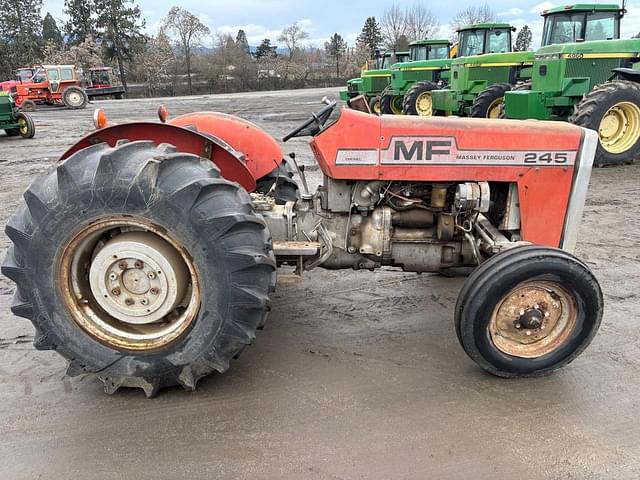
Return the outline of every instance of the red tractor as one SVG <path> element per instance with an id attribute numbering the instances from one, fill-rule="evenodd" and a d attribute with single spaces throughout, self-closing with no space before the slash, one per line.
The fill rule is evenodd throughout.
<path id="1" fill-rule="evenodd" d="M 16 93 L 16 88 L 20 83 L 25 82 L 29 82 L 36 70 L 36 68 L 26 67 L 16 69 L 16 75 L 15 80 L 0 82 L 0 91 L 4 91 L 10 93 Z"/>
<path id="2" fill-rule="evenodd" d="M 22 81 L 16 84 L 14 94 L 16 105 L 26 111 L 34 111 L 37 104 L 62 105 L 72 109 L 80 109 L 85 108 L 89 100 L 87 94 L 83 89 L 75 67 L 71 65 L 46 65 L 36 67 L 29 81 Z"/>
<path id="3" fill-rule="evenodd" d="M 193 391 L 199 379 L 215 371 L 224 372 L 266 322 L 279 266 L 294 269 L 298 275 L 317 268 L 373 270 L 391 266 L 412 272 L 450 272 L 455 269 L 472 269 L 452 311 L 461 348 L 483 369 L 502 378 L 545 375 L 571 362 L 587 347 L 600 327 L 604 300 L 598 282 L 585 263 L 573 256 L 598 139 L 596 133 L 568 124 L 520 121 L 373 116 L 345 108 L 335 119 L 333 101 L 285 137 L 311 136 L 310 146 L 325 178 L 322 185 L 312 194 L 294 156 L 285 162 L 279 144 L 260 128 L 237 117 L 215 113 L 187 114 L 166 123 L 130 123 L 100 128 L 78 142 L 61 157 L 56 168 L 35 180 L 24 195 L 25 202 L 5 228 L 12 243 L 1 271 L 18 285 L 12 312 L 34 322 L 36 349 L 55 350 L 69 360 L 68 375 L 96 373 L 109 394 L 121 387 L 140 387 L 150 397 L 162 388 L 177 384 Z M 301 173 L 301 191 L 296 190 L 291 171 Z M 105 119 L 102 111 L 96 117 L 102 126 Z"/>

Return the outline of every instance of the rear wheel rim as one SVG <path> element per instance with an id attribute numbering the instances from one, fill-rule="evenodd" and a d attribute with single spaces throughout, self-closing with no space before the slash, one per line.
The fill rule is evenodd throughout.
<path id="1" fill-rule="evenodd" d="M 565 343 L 575 328 L 577 320 L 577 305 L 575 297 L 557 283 L 548 281 L 531 281 L 518 285 L 503 297 L 495 308 L 489 323 L 489 332 L 494 346 L 503 353 L 516 357 L 532 359 L 541 357 L 555 351 Z"/>
<path id="2" fill-rule="evenodd" d="M 187 330 L 197 316 L 201 300 L 201 285 L 193 260 L 187 251 L 162 228 L 144 219 L 116 217 L 93 223 L 78 232 L 64 250 L 57 267 L 58 284 L 63 303 L 75 322 L 88 333 L 110 347 L 132 350 L 151 350 L 163 347 L 173 342 Z"/>
<path id="3" fill-rule="evenodd" d="M 379 115 L 381 113 L 381 109 L 380 100 L 375 100 L 377 101 L 373 102 L 373 106 L 372 110 L 374 113 Z"/>
<path id="4" fill-rule="evenodd" d="M 79 92 L 73 91 L 67 94 L 67 100 L 70 105 L 75 106 L 80 106 L 82 103 L 83 99 L 82 95 Z"/>
<path id="5" fill-rule="evenodd" d="M 640 107 L 632 102 L 620 102 L 612 107 L 606 112 L 601 121 L 599 127 L 599 131 L 600 141 L 603 148 L 610 153 L 615 154 L 623 153 L 629 150 L 637 143 L 640 138 Z"/>
<path id="6" fill-rule="evenodd" d="M 419 116 L 431 116 L 433 109 L 433 105 L 431 92 L 423 92 L 417 97 L 416 102 L 416 110 Z"/>
<path id="7" fill-rule="evenodd" d="M 502 112 L 504 101 L 504 97 L 500 97 L 492 101 L 487 110 L 486 118 L 500 118 Z"/>

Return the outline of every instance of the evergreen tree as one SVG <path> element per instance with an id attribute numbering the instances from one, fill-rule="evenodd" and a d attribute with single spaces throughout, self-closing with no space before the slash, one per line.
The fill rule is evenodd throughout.
<path id="1" fill-rule="evenodd" d="M 276 51 L 277 47 L 271 45 L 271 40 L 267 38 L 262 40 L 261 44 L 257 48 L 255 54 L 256 58 L 275 58 L 277 55 Z"/>
<path id="2" fill-rule="evenodd" d="M 358 43 L 368 48 L 372 59 L 375 58 L 375 50 L 382 44 L 384 39 L 382 33 L 381 27 L 377 22 L 375 17 L 368 17 L 366 20 L 362 30 L 357 40 Z"/>
<path id="3" fill-rule="evenodd" d="M 133 59 L 134 53 L 141 50 L 144 43 L 144 37 L 141 32 L 144 27 L 144 20 L 141 20 L 141 13 L 137 5 L 131 0 L 95 0 L 96 18 L 96 25 L 101 31 L 107 57 L 116 60 L 122 85 L 127 89 L 125 62 Z"/>
<path id="4" fill-rule="evenodd" d="M 336 78 L 340 78 L 340 61 L 346 50 L 347 45 L 342 36 L 335 32 L 325 44 L 325 50 L 327 55 L 335 60 L 336 70 Z"/>
<path id="5" fill-rule="evenodd" d="M 516 39 L 515 48 L 516 51 L 525 51 L 529 50 L 531 45 L 532 39 L 532 33 L 529 27 L 526 25 L 519 31 Z"/>
<path id="6" fill-rule="evenodd" d="M 82 43 L 90 36 L 94 39 L 98 38 L 96 22 L 96 8 L 94 0 L 65 0 L 64 5 L 65 6 L 64 13 L 69 17 L 64 27 L 64 31 L 68 38 L 69 43 L 76 45 Z"/>
<path id="7" fill-rule="evenodd" d="M 2 69 L 6 70 L 5 75 L 20 66 L 31 66 L 40 60 L 42 52 L 42 18 L 40 14 L 43 0 L 0 0 L 0 38 L 4 43 L 1 53 L 0 62 Z"/>
<path id="8" fill-rule="evenodd" d="M 247 53 L 250 53 L 250 48 L 246 34 L 244 30 L 240 29 L 237 33 L 236 39 L 235 41 L 236 45 Z"/>
<path id="9" fill-rule="evenodd" d="M 58 46 L 62 44 L 63 40 L 62 35 L 53 16 L 48 12 L 47 13 L 43 21 L 42 34 L 42 38 L 44 43 L 46 44 L 50 43 Z"/>

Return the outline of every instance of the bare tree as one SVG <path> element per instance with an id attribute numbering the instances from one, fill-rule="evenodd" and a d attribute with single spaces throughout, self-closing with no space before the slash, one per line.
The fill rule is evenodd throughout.
<path id="1" fill-rule="evenodd" d="M 157 94 L 157 89 L 161 86 L 170 82 L 172 72 L 175 62 L 175 58 L 171 44 L 163 28 L 161 28 L 157 35 L 148 39 L 145 51 L 137 57 L 136 64 L 140 77 L 146 85 L 148 95 L 153 96 Z"/>
<path id="2" fill-rule="evenodd" d="M 198 17 L 178 6 L 172 7 L 164 21 L 164 28 L 178 36 L 179 45 L 184 55 L 187 72 L 187 77 L 189 94 L 193 93 L 192 86 L 191 71 L 191 67 L 193 48 L 198 46 L 203 36 L 208 35 L 210 31 L 208 27 L 201 22 Z"/>
<path id="3" fill-rule="evenodd" d="M 286 46 L 289 52 L 289 60 L 292 60 L 295 52 L 298 47 L 299 43 L 303 40 L 309 38 L 309 34 L 300 27 L 298 23 L 296 22 L 286 27 L 278 37 L 278 41 L 285 43 Z"/>
<path id="4" fill-rule="evenodd" d="M 466 25 L 470 25 L 478 23 L 493 22 L 496 20 L 496 14 L 487 3 L 477 6 L 470 6 L 462 10 L 455 14 L 452 20 L 452 26 L 454 27 L 454 31 Z"/>
<path id="5" fill-rule="evenodd" d="M 388 48 L 397 48 L 403 37 L 406 37 L 407 26 L 405 13 L 398 4 L 394 4 L 384 12 L 381 22 L 381 26 L 385 43 Z"/>
<path id="6" fill-rule="evenodd" d="M 438 33 L 439 29 L 439 22 L 432 12 L 426 8 L 421 4 L 417 4 L 408 8 L 405 13 L 406 35 L 409 41 L 413 41 L 435 37 Z"/>

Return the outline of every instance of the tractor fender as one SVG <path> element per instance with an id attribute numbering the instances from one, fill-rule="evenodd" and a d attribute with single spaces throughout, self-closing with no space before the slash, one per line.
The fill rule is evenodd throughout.
<path id="1" fill-rule="evenodd" d="M 252 173 L 247 167 L 243 155 L 218 138 L 179 126 L 159 123 L 145 122 L 134 122 L 116 125 L 97 130 L 84 137 L 69 149 L 60 157 L 59 161 L 63 161 L 76 152 L 95 144 L 104 143 L 114 147 L 118 141 L 123 139 L 131 141 L 150 140 L 157 144 L 168 143 L 175 146 L 177 151 L 197 155 L 211 160 L 220 170 L 223 177 L 236 182 L 249 192 L 256 189 L 256 180 Z"/>
<path id="2" fill-rule="evenodd" d="M 256 125 L 248 121 L 232 115 L 216 112 L 196 112 L 172 118 L 168 124 L 189 128 L 193 128 L 202 134 L 211 135 L 227 143 L 233 149 L 243 154 L 246 166 L 256 181 L 273 171 L 283 162 L 283 153 L 278 143 L 272 136 Z"/>
<path id="3" fill-rule="evenodd" d="M 618 74 L 618 76 L 625 80 L 633 81 L 639 83 L 640 83 L 640 71 L 635 69 L 627 68 L 616 68 L 611 71 Z"/>

